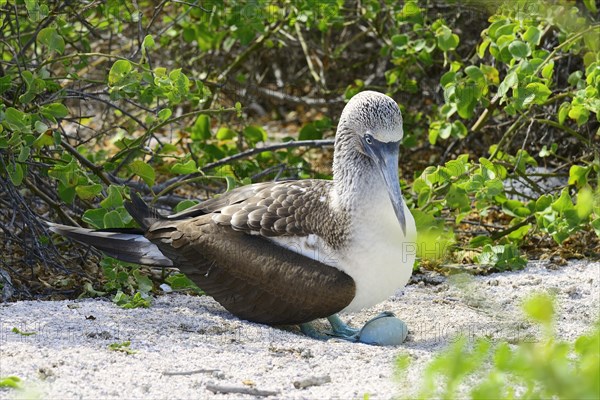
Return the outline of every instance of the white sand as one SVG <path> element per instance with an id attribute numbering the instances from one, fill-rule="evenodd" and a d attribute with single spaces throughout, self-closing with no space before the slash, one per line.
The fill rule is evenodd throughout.
<path id="1" fill-rule="evenodd" d="M 213 394 L 206 386 L 230 386 L 277 392 L 277 398 L 311 399 L 332 398 L 362 398 L 366 393 L 374 400 L 408 395 L 417 387 L 423 366 L 460 334 L 471 338 L 488 335 L 494 340 L 513 340 L 537 334 L 537 328 L 526 322 L 518 306 L 522 298 L 535 291 L 544 290 L 554 292 L 559 303 L 557 329 L 560 337 L 569 340 L 587 331 L 599 316 L 600 302 L 600 263 L 573 262 L 566 266 L 547 268 L 548 264 L 531 263 L 524 271 L 464 279 L 453 277 L 436 286 L 422 283 L 410 285 L 385 303 L 356 315 L 346 315 L 342 318 L 357 327 L 383 310 L 393 311 L 409 325 L 410 334 L 403 346 L 387 348 L 331 340 L 323 342 L 307 338 L 292 330 L 281 330 L 239 320 L 226 312 L 210 298 L 171 294 L 155 298 L 150 309 L 124 310 L 108 301 L 100 299 L 48 302 L 27 301 L 0 305 L 0 377 L 15 375 L 23 380 L 26 392 L 0 388 L 0 398 L 26 397 L 36 393 L 47 399 L 87 398 L 157 399 L 172 398 L 252 398 L 256 396 L 237 394 Z M 408 373 L 400 382 L 394 375 L 394 360 L 400 353 L 408 353 L 413 360 Z M 131 341 L 132 355 L 109 350 L 110 343 Z M 297 389 L 293 383 L 312 378 L 322 381 L 318 385 Z M 12 333 L 13 326 L 24 332 L 36 332 L 31 337 Z M 185 375 L 168 375 L 174 372 L 189 372 Z"/>

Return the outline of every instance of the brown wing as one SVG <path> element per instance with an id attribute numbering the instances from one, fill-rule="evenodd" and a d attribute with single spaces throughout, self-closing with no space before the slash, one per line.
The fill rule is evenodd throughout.
<path id="1" fill-rule="evenodd" d="M 249 235 L 215 223 L 210 214 L 183 221 L 157 221 L 148 230 L 146 237 L 157 245 L 167 257 L 201 288 L 233 314 L 243 319 L 272 325 L 301 323 L 332 315 L 349 305 L 355 294 L 355 285 L 352 278 L 339 270 L 283 248 L 257 235 Z"/>
<path id="2" fill-rule="evenodd" d="M 177 220 L 186 219 L 219 211 L 226 206 L 246 201 L 254 197 L 264 189 L 275 184 L 285 184 L 286 180 L 282 182 L 270 182 L 260 183 L 239 187 L 210 199 L 204 201 L 181 212 L 168 216 L 167 219 Z"/>
<path id="3" fill-rule="evenodd" d="M 235 230 L 250 233 L 257 233 L 265 237 L 278 236 L 305 236 L 313 233 L 327 239 L 327 243 L 333 248 L 338 248 L 345 238 L 345 229 L 347 225 L 342 222 L 345 216 L 332 212 L 329 206 L 332 181 L 310 180 L 261 183 L 238 188 L 217 198 L 208 200 L 180 213 L 167 217 L 171 220 L 181 220 L 211 214 L 213 219 L 217 224 L 229 226 Z"/>

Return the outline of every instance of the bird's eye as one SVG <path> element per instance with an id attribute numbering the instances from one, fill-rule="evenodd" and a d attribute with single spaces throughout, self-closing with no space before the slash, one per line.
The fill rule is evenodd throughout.
<path id="1" fill-rule="evenodd" d="M 373 139 L 371 135 L 370 134 L 366 134 L 364 138 L 365 138 L 365 142 L 370 145 L 374 144 L 373 143 Z"/>

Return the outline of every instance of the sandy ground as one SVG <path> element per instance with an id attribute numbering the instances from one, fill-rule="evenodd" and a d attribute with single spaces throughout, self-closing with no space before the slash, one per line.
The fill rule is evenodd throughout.
<path id="1" fill-rule="evenodd" d="M 20 302 L 0 305 L 0 377 L 15 375 L 23 380 L 26 390 L 0 389 L 0 398 L 28 397 L 37 393 L 39 398 L 54 399 L 81 398 L 91 399 L 250 398 L 272 394 L 279 398 L 306 399 L 338 398 L 343 399 L 360 398 L 383 399 L 408 396 L 416 389 L 424 364 L 459 336 L 470 338 L 487 335 L 494 341 L 536 338 L 538 328 L 525 321 L 519 306 L 521 299 L 535 291 L 551 291 L 559 301 L 557 327 L 559 337 L 569 340 L 587 331 L 600 314 L 600 263 L 572 262 L 560 267 L 545 263 L 532 263 L 523 271 L 470 278 L 459 277 L 430 279 L 411 284 L 386 302 L 355 315 L 344 315 L 343 319 L 358 327 L 383 310 L 391 310 L 409 325 L 410 335 L 402 346 L 385 348 L 332 340 L 324 342 L 306 338 L 294 330 L 277 329 L 239 320 L 226 312 L 210 298 L 171 294 L 157 297 L 149 309 L 124 310 L 103 299 L 49 302 Z M 413 360 L 408 373 L 399 380 L 394 368 L 396 356 L 407 352 Z M 129 341 L 134 354 L 110 350 L 110 343 Z M 223 393 L 234 389 L 255 390 L 255 394 Z M 36 335 L 24 336 L 12 332 L 13 327 Z"/>

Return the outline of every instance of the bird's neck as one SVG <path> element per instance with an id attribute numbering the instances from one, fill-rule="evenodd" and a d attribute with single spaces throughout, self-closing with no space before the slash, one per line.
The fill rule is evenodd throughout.
<path id="1" fill-rule="evenodd" d="M 376 169 L 376 167 L 370 158 L 356 150 L 356 144 L 349 141 L 353 138 L 336 140 L 333 165 L 333 187 L 336 204 L 344 213 L 357 214 L 369 209 L 373 205 L 371 200 L 379 193 L 385 193 L 385 185 L 381 176 Z M 348 138 L 349 135 L 341 135 L 339 136 Z"/>

